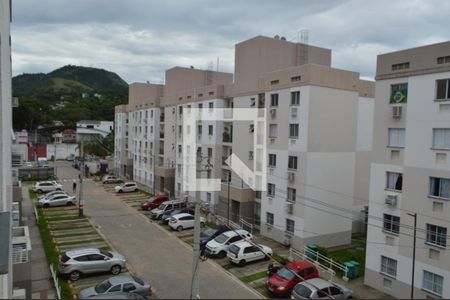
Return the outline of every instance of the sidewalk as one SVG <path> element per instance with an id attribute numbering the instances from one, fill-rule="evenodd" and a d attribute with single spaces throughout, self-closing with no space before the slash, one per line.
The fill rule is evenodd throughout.
<path id="1" fill-rule="evenodd" d="M 39 231 L 34 214 L 34 210 L 29 195 L 27 187 L 22 187 L 22 194 L 23 198 L 22 205 L 22 216 L 24 221 L 24 225 L 28 226 L 30 235 L 32 251 L 31 252 L 31 259 L 32 299 L 56 299 L 56 294 L 52 284 L 52 281 L 48 263 L 46 257 Z"/>

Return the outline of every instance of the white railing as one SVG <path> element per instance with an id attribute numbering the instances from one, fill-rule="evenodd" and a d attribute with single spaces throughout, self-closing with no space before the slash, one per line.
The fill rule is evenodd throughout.
<path id="1" fill-rule="evenodd" d="M 36 224 L 39 225 L 39 217 L 36 206 L 34 205 L 33 205 L 35 217 L 36 219 Z"/>
<path id="2" fill-rule="evenodd" d="M 230 220 L 229 222 L 230 226 L 231 227 L 236 230 L 239 229 L 245 229 L 251 233 L 253 234 L 253 224 L 250 223 L 241 218 L 240 217 L 239 223 L 234 222 Z M 227 218 L 226 218 L 222 216 L 216 215 L 216 219 L 222 224 L 227 224 Z"/>
<path id="3" fill-rule="evenodd" d="M 330 275 L 330 282 L 333 278 L 336 274 L 337 269 L 338 270 L 343 272 L 343 279 L 348 281 L 348 269 L 346 266 L 339 263 L 330 258 L 327 257 L 321 254 L 317 251 L 311 249 L 306 246 L 302 246 L 304 247 L 300 250 L 292 248 L 289 249 L 289 260 L 291 261 L 299 259 L 302 260 L 306 260 L 311 262 L 315 264 L 318 269 Z"/>
<path id="4" fill-rule="evenodd" d="M 59 280 L 52 264 L 50 264 L 50 270 L 53 280 L 54 284 L 57 294 L 57 299 L 61 299 L 61 289 L 59 285 Z"/>

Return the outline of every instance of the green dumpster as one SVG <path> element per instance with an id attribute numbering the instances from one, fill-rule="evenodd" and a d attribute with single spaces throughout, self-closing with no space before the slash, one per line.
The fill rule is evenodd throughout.
<path id="1" fill-rule="evenodd" d="M 349 279 L 354 279 L 356 276 L 355 269 L 355 265 L 350 261 L 346 261 L 348 262 L 344 262 L 344 264 L 347 268 L 348 272 L 346 277 Z"/>
<path id="2" fill-rule="evenodd" d="M 349 261 L 354 265 L 355 277 L 358 277 L 359 274 L 360 264 L 359 262 L 352 260 L 353 261 Z"/>
<path id="3" fill-rule="evenodd" d="M 307 247 L 310 251 L 307 251 L 307 257 L 311 260 L 316 260 L 317 258 L 317 245 L 313 244 L 308 244 Z"/>

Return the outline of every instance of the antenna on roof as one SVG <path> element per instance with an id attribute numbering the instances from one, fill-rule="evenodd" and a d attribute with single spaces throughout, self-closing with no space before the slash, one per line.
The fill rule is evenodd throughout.
<path id="1" fill-rule="evenodd" d="M 298 32 L 298 40 L 300 34 L 300 41 L 297 46 L 298 50 L 298 65 L 300 65 L 307 64 L 309 60 L 308 54 L 309 45 L 308 47 L 309 39 L 309 30 L 307 29 L 303 29 Z"/>
<path id="2" fill-rule="evenodd" d="M 211 85 L 212 83 L 212 74 L 214 66 L 213 65 L 213 61 L 209 61 L 207 64 L 206 79 L 206 85 Z"/>

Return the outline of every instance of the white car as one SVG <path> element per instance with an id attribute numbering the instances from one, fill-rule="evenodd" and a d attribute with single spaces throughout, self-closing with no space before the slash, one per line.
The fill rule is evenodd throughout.
<path id="1" fill-rule="evenodd" d="M 129 192 L 136 192 L 138 191 L 138 187 L 136 183 L 132 182 L 127 182 L 115 187 L 115 191 L 116 193 Z"/>
<path id="2" fill-rule="evenodd" d="M 205 249 L 206 254 L 210 256 L 217 256 L 223 258 L 226 256 L 230 245 L 234 243 L 238 242 L 242 240 L 246 240 L 248 241 L 252 240 L 252 234 L 242 229 L 234 230 L 225 232 L 218 236 L 214 239 L 208 242 Z"/>
<path id="3" fill-rule="evenodd" d="M 39 196 L 38 199 L 40 199 L 48 197 L 59 194 L 65 195 L 66 193 L 64 191 L 58 190 L 56 191 L 51 192 L 44 194 L 46 195 Z"/>
<path id="4" fill-rule="evenodd" d="M 41 182 L 36 182 L 35 186 L 33 186 L 33 191 L 40 193 L 55 191 L 60 191 L 63 189 L 62 185 L 58 183 L 55 181 L 39 181 Z"/>
<path id="5" fill-rule="evenodd" d="M 169 221 L 169 226 L 174 230 L 181 231 L 185 229 L 193 228 L 194 226 L 195 221 L 195 217 L 192 215 L 188 213 L 183 213 L 172 216 Z M 203 227 L 206 221 L 205 218 L 201 217 L 200 218 L 200 225 Z"/>
<path id="6" fill-rule="evenodd" d="M 232 244 L 229 248 L 227 254 L 229 261 L 240 266 L 244 266 L 246 263 L 259 260 L 268 259 L 273 255 L 272 249 L 264 245 L 258 244 L 259 245 L 254 245 L 247 241 L 242 241 Z"/>
<path id="7" fill-rule="evenodd" d="M 120 179 L 115 176 L 111 175 L 106 175 L 104 176 L 103 176 L 102 180 L 103 184 L 116 183 L 120 183 Z"/>
<path id="8" fill-rule="evenodd" d="M 75 203 L 75 196 L 71 196 L 64 194 L 54 194 L 54 195 L 40 199 L 38 200 L 37 205 L 41 207 L 60 206 L 65 206 L 74 205 Z"/>

